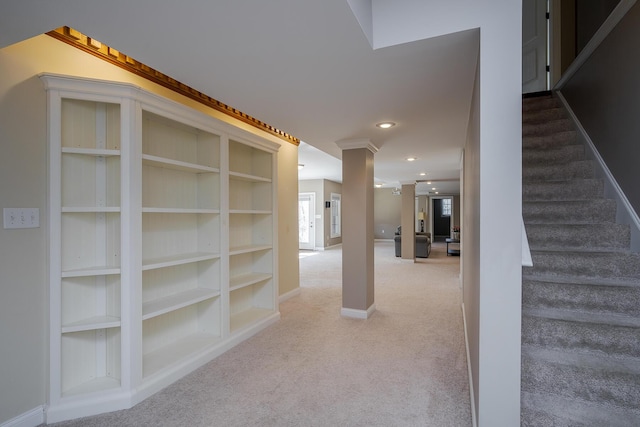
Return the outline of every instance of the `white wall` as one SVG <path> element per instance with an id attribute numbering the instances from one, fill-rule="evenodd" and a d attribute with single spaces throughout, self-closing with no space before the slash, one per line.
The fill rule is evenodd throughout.
<path id="1" fill-rule="evenodd" d="M 399 8 L 398 3 L 390 0 L 373 0 L 373 45 L 378 48 L 475 28 L 479 28 L 479 90 L 477 131 L 479 135 L 475 152 L 466 153 L 474 167 L 464 180 L 477 179 L 471 193 L 465 196 L 464 210 L 465 226 L 465 255 L 463 259 L 465 297 L 465 307 L 477 350 L 471 353 L 473 371 L 478 425 L 482 427 L 516 426 L 520 421 L 521 246 L 521 41 L 522 3 L 514 0 L 455 0 L 447 1 L 405 0 Z"/>
<path id="2" fill-rule="evenodd" d="M 470 111 L 470 117 L 464 154 L 462 190 L 463 202 L 463 216 L 462 221 L 464 228 L 462 240 L 461 263 L 463 282 L 463 304 L 469 360 L 471 371 L 471 381 L 473 396 L 473 404 L 477 409 L 478 405 L 480 326 L 479 306 L 480 296 L 480 217 L 475 213 L 480 212 L 480 120 L 479 66 L 478 66 Z"/>
<path id="3" fill-rule="evenodd" d="M 0 424 L 46 403 L 48 351 L 48 314 L 46 236 L 47 213 L 46 208 L 47 175 L 46 94 L 37 73 L 48 72 L 129 82 L 197 109 L 225 121 L 230 121 L 239 127 L 281 144 L 278 156 L 279 274 L 280 295 L 299 288 L 297 212 L 297 147 L 211 110 L 200 104 L 134 75 L 45 35 L 41 35 L 0 50 L 0 140 L 3 152 L 0 156 L 0 207 L 40 207 L 40 229 L 7 230 L 0 228 L 0 361 Z"/>

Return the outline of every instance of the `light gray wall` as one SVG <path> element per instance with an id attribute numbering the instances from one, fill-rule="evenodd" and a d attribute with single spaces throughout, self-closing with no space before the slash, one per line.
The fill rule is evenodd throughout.
<path id="1" fill-rule="evenodd" d="M 46 399 L 47 327 L 48 306 L 46 276 L 47 221 L 46 98 L 43 86 L 36 74 L 42 71 L 34 61 L 26 60 L 21 56 L 19 46 L 14 45 L 0 50 L 0 142 L 3 151 L 0 157 L 0 208 L 30 207 L 40 209 L 40 228 L 8 230 L 0 228 L 0 343 L 0 424 L 25 412 L 44 404 Z"/>
<path id="2" fill-rule="evenodd" d="M 566 84 L 561 91 L 583 126 L 636 212 L 640 212 L 640 170 L 637 163 L 640 158 L 640 121 L 637 116 L 640 109 L 640 31 L 640 4 L 636 3 L 587 61 Z"/>
<path id="3" fill-rule="evenodd" d="M 376 188 L 374 191 L 374 239 L 393 239 L 396 228 L 400 225 L 401 219 L 401 196 L 393 195 L 391 188 Z"/>

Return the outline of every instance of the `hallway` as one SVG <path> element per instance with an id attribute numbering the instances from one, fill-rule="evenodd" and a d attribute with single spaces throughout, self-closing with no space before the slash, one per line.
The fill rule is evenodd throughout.
<path id="1" fill-rule="evenodd" d="M 434 243 L 431 257 L 412 263 L 394 257 L 393 242 L 376 242 L 376 312 L 366 321 L 341 317 L 341 247 L 319 252 L 300 252 L 301 293 L 280 304 L 282 320 L 131 409 L 60 424 L 66 426 L 121 426 L 144 425 L 169 426 L 436 426 L 471 426 L 468 382 L 461 309 L 461 290 L 459 284 L 459 257 L 446 257 L 444 244 Z"/>

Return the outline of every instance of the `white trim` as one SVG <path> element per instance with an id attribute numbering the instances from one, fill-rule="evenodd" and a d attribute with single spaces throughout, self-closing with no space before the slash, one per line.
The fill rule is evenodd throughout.
<path id="1" fill-rule="evenodd" d="M 375 302 L 366 310 L 361 310 L 342 307 L 341 310 L 341 316 L 348 317 L 360 319 L 368 319 L 372 315 L 375 310 Z"/>
<path id="2" fill-rule="evenodd" d="M 570 65 L 553 89 L 558 90 L 562 89 L 568 81 L 587 60 L 633 6 L 637 0 L 621 0 L 611 13 L 582 50 Z"/>
<path id="3" fill-rule="evenodd" d="M 44 406 L 42 405 L 31 410 L 17 416 L 1 424 L 0 423 L 0 427 L 35 427 L 39 425 L 44 423 Z"/>
<path id="4" fill-rule="evenodd" d="M 336 244 L 323 247 L 317 247 L 313 250 L 317 251 L 321 251 L 330 250 L 342 245 L 342 243 L 338 243 Z"/>
<path id="5" fill-rule="evenodd" d="M 532 267 L 533 263 L 527 236 L 524 220 L 522 219 L 521 225 L 522 233 L 522 266 Z"/>
<path id="6" fill-rule="evenodd" d="M 617 222 L 631 225 L 631 250 L 634 252 L 640 252 L 640 218 L 619 185 L 608 167 L 600 155 L 596 147 L 579 120 L 560 91 L 555 92 L 566 109 L 575 125 L 578 132 L 584 140 L 585 144 L 590 151 L 603 176 L 605 183 L 605 191 L 610 190 L 616 201 L 617 208 Z"/>
<path id="7" fill-rule="evenodd" d="M 357 139 L 347 139 L 341 140 L 336 142 L 336 144 L 341 150 L 358 149 L 364 148 L 369 150 L 374 154 L 378 152 L 379 150 L 369 139 L 365 138 L 361 138 Z"/>
<path id="8" fill-rule="evenodd" d="M 472 370 L 470 357 L 467 326 L 464 304 L 463 302 L 461 306 L 462 311 L 465 342 L 466 355 L 468 371 L 470 401 L 472 420 L 472 426 L 477 427 L 476 413 L 474 392 L 473 383 Z"/>
<path id="9" fill-rule="evenodd" d="M 297 296 L 301 293 L 301 289 L 302 288 L 298 287 L 297 288 L 283 294 L 279 296 L 279 303 L 282 303 L 287 300 L 293 297 Z"/>

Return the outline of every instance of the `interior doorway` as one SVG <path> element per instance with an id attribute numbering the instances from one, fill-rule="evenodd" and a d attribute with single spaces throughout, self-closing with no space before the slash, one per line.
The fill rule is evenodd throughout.
<path id="1" fill-rule="evenodd" d="M 443 197 L 441 198 L 432 198 L 432 220 L 433 242 L 440 241 L 445 241 L 445 239 L 450 237 L 451 233 L 451 220 L 453 204 L 453 201 L 451 197 Z"/>
<path id="2" fill-rule="evenodd" d="M 299 193 L 298 219 L 299 223 L 299 249 L 308 250 L 315 250 L 315 231 L 314 222 L 316 205 L 315 207 L 315 193 Z"/>

